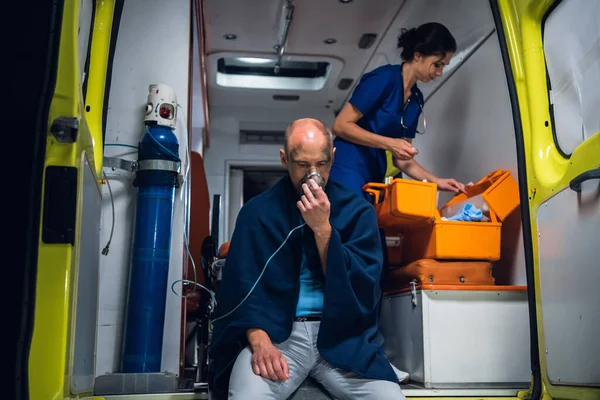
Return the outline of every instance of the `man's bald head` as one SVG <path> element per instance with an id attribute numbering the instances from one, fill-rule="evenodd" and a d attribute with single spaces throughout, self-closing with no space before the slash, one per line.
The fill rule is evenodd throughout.
<path id="1" fill-rule="evenodd" d="M 317 171 L 326 182 L 332 165 L 335 151 L 333 147 L 333 136 L 331 132 L 322 122 L 315 119 L 307 118 L 297 120 L 288 126 L 285 133 L 284 149 L 280 149 L 280 156 L 282 164 L 288 171 L 294 185 L 299 188 L 303 177 L 308 173 L 312 171 Z"/>
<path id="2" fill-rule="evenodd" d="M 293 122 L 285 129 L 284 145 L 284 149 L 287 155 L 289 156 L 296 150 L 305 143 L 311 143 L 325 141 L 325 148 L 328 153 L 333 145 L 333 137 L 332 133 L 321 121 L 310 118 L 303 118 Z"/>

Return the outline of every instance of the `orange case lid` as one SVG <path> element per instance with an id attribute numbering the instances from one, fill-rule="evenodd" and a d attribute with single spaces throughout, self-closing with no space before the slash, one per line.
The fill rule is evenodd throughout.
<path id="1" fill-rule="evenodd" d="M 483 178 L 475 184 L 465 187 L 467 194 L 459 193 L 445 205 L 442 209 L 481 194 L 491 210 L 501 222 L 513 211 L 519 206 L 519 187 L 509 171 L 498 169 Z"/>

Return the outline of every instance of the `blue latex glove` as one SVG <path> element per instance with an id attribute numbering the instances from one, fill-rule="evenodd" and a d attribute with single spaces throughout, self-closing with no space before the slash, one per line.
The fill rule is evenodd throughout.
<path id="1" fill-rule="evenodd" d="M 478 222 L 482 221 L 483 214 L 480 209 L 469 203 L 466 203 L 458 213 L 451 217 L 447 218 L 448 220 L 453 221 Z"/>

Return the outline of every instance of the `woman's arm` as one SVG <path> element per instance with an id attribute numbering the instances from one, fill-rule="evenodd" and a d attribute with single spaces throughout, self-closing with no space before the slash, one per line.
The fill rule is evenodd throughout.
<path id="1" fill-rule="evenodd" d="M 417 161 L 413 159 L 409 160 L 399 160 L 394 157 L 394 166 L 413 179 L 421 181 L 426 180 L 429 182 L 436 183 L 437 177 L 423 168 Z"/>
<path id="2" fill-rule="evenodd" d="M 361 119 L 363 115 L 358 109 L 348 102 L 344 106 L 336 118 L 333 124 L 333 133 L 338 136 L 350 142 L 369 147 L 381 149 L 387 149 L 389 138 L 372 133 L 360 127 L 356 122 Z"/>
<path id="3" fill-rule="evenodd" d="M 394 139 L 372 133 L 360 127 L 356 122 L 361 119 L 363 115 L 358 109 L 348 102 L 342 109 L 336 118 L 333 125 L 333 133 L 338 136 L 350 142 L 369 147 L 388 150 L 401 159 L 403 158 L 408 159 L 412 158 L 417 152 L 408 141 L 400 139 Z"/>

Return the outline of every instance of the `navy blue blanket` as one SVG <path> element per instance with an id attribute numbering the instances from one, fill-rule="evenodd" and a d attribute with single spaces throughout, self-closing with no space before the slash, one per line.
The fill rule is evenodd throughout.
<path id="1" fill-rule="evenodd" d="M 331 204 L 330 222 L 333 228 L 328 249 L 323 312 L 317 344 L 321 356 L 333 366 L 353 371 L 365 378 L 380 379 L 399 382 L 382 350 L 383 338 L 378 329 L 379 307 L 381 299 L 382 247 L 374 208 L 361 197 L 330 181 L 325 190 Z M 245 333 L 250 328 L 264 329 L 274 343 L 284 342 L 290 335 L 295 315 L 298 297 L 301 256 L 304 247 L 308 263 L 321 264 L 313 234 L 308 225 L 292 233 L 286 244 L 269 263 L 264 274 L 252 293 L 236 311 L 215 323 L 209 355 L 212 359 L 210 387 L 218 393 L 227 393 L 232 365 L 240 351 L 248 344 Z M 285 177 L 269 190 L 255 197 L 245 204 L 238 215 L 223 274 L 215 318 L 225 315 L 237 306 L 252 288 L 268 259 L 280 246 L 291 230 L 304 223 L 295 202 L 300 198 L 289 177 Z"/>

